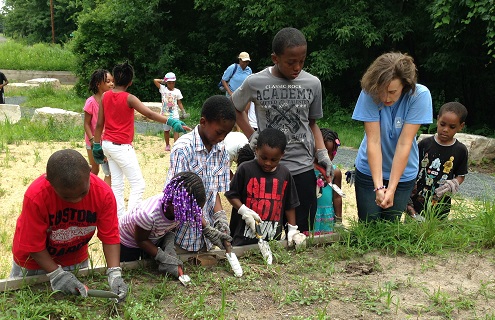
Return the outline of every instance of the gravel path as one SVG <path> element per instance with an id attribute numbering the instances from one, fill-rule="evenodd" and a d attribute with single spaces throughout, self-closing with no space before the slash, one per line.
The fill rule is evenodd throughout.
<path id="1" fill-rule="evenodd" d="M 481 173 L 473 172 L 469 172 L 460 188 L 460 194 L 461 194 L 467 197 L 474 198 L 481 197 L 488 194 L 493 196 L 495 193 L 495 178 L 493 175 L 489 175 Z M 336 156 L 333 162 L 337 165 L 341 166 L 347 170 L 353 167 L 355 159 L 357 155 L 357 150 L 352 148 L 340 147 Z"/>

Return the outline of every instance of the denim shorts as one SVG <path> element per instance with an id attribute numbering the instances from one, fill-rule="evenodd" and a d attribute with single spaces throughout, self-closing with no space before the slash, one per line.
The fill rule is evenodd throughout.
<path id="1" fill-rule="evenodd" d="M 101 166 L 103 172 L 105 176 L 111 176 L 109 167 L 108 162 L 104 162 Z M 86 144 L 86 149 L 89 150 L 91 150 L 91 146 L 87 145 Z"/>

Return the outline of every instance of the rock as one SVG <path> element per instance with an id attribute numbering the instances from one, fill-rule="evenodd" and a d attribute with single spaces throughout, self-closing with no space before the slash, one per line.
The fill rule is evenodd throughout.
<path id="1" fill-rule="evenodd" d="M 21 118 L 21 110 L 19 105 L 9 104 L 0 104 L 0 122 L 8 121 L 9 123 L 13 124 L 18 122 Z"/>
<path id="2" fill-rule="evenodd" d="M 39 83 L 9 83 L 8 87 L 12 87 L 25 88 L 39 87 Z"/>
<path id="3" fill-rule="evenodd" d="M 144 102 L 142 103 L 154 112 L 159 113 L 161 112 L 162 104 L 163 103 L 157 102 Z M 134 112 L 136 121 L 154 121 L 144 116 L 140 113 L 135 110 Z"/>
<path id="4" fill-rule="evenodd" d="M 36 109 L 31 120 L 32 121 L 37 121 L 45 123 L 51 119 L 57 122 L 70 124 L 77 126 L 83 126 L 83 120 L 82 114 L 75 112 L 56 108 L 46 107 Z"/>
<path id="5" fill-rule="evenodd" d="M 469 159 L 470 163 L 476 164 L 480 164 L 484 161 L 495 161 L 495 139 L 473 134 L 458 133 L 454 136 L 467 147 L 469 155 Z M 418 142 L 427 137 L 433 136 L 430 134 L 421 134 L 418 139 Z"/>
<path id="6" fill-rule="evenodd" d="M 52 86 L 54 88 L 60 88 L 61 85 L 59 80 L 55 78 L 34 78 L 36 79 L 27 80 L 26 83 L 29 84 L 41 85 L 42 84 L 48 84 Z"/>

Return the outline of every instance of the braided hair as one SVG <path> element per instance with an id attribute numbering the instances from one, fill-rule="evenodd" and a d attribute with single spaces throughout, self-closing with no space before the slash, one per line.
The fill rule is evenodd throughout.
<path id="1" fill-rule="evenodd" d="M 127 61 L 123 63 L 116 65 L 113 70 L 114 82 L 116 86 L 126 86 L 130 84 L 131 83 L 134 76 L 134 70 L 132 66 Z"/>
<path id="2" fill-rule="evenodd" d="M 174 205 L 174 210 L 175 220 L 181 223 L 189 222 L 193 228 L 201 230 L 201 226 L 202 208 L 206 201 L 206 192 L 201 178 L 196 174 L 192 172 L 180 172 L 172 178 L 163 191 L 164 195 L 162 199 L 162 206 L 164 213 L 169 204 Z"/>
<path id="3" fill-rule="evenodd" d="M 247 161 L 254 159 L 255 157 L 254 151 L 253 151 L 248 143 L 238 150 L 237 161 L 237 165 L 239 165 L 244 162 Z"/>
<path id="4" fill-rule="evenodd" d="M 89 83 L 89 90 L 94 94 L 98 93 L 98 84 L 107 80 L 107 74 L 110 72 L 104 69 L 98 69 L 93 72 Z"/>
<path id="5" fill-rule="evenodd" d="M 320 128 L 320 130 L 322 134 L 324 142 L 326 142 L 330 141 L 334 142 L 338 139 L 339 139 L 337 132 L 327 128 Z"/>

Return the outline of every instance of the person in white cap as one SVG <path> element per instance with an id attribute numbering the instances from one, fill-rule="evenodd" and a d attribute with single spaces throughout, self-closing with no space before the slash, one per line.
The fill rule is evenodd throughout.
<path id="1" fill-rule="evenodd" d="M 168 72 L 163 79 L 154 79 L 154 84 L 159 90 L 161 94 L 162 102 L 162 109 L 161 114 L 165 116 L 174 118 L 175 119 L 181 119 L 186 118 L 186 113 L 184 108 L 182 102 L 183 97 L 181 91 L 177 88 L 175 88 L 176 79 L 176 75 L 172 72 Z M 171 151 L 170 142 L 170 133 L 171 127 L 165 124 L 163 125 L 164 131 L 164 137 L 166 144 L 165 151 Z M 174 142 L 179 138 L 179 133 L 174 131 Z"/>
<path id="2" fill-rule="evenodd" d="M 223 86 L 226 90 L 226 96 L 230 97 L 233 93 L 243 82 L 252 72 L 251 68 L 248 65 L 251 60 L 249 54 L 246 52 L 241 52 L 238 57 L 238 63 L 235 63 L 228 66 L 224 73 L 222 77 L 222 82 Z"/>

